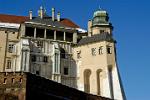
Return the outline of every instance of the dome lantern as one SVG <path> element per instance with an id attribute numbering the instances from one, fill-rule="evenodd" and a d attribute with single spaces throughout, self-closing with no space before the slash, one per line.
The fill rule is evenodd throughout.
<path id="1" fill-rule="evenodd" d="M 99 9 L 95 11 L 93 15 L 93 19 L 92 22 L 93 26 L 97 25 L 95 26 L 100 25 L 105 25 L 103 24 L 109 25 L 109 19 L 108 14 L 105 10 Z"/>

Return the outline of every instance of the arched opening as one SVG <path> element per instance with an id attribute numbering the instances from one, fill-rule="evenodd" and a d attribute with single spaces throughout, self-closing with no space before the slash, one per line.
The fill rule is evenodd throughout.
<path id="1" fill-rule="evenodd" d="M 98 69 L 96 73 L 97 75 L 96 74 L 97 78 L 97 95 L 101 95 L 101 82 L 102 84 L 101 80 L 101 76 L 102 70 L 100 69 Z"/>
<path id="2" fill-rule="evenodd" d="M 90 93 L 90 80 L 91 70 L 90 69 L 86 69 L 84 72 L 84 90 L 86 93 Z"/>

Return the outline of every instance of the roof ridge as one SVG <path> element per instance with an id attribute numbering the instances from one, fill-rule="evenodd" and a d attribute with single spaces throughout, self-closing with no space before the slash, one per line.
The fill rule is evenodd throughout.
<path id="1" fill-rule="evenodd" d="M 4 16 L 8 16 L 21 17 L 30 17 L 28 16 L 17 15 L 9 14 L 0 14 L 0 15 Z"/>
<path id="2" fill-rule="evenodd" d="M 104 32 L 104 33 L 92 35 L 90 38 L 89 36 L 81 39 L 78 43 L 78 45 L 82 45 L 86 44 L 100 41 L 105 41 L 103 40 L 108 41 L 113 41 L 114 43 L 115 39 L 114 41 L 112 34 L 106 33 L 108 32 Z"/>

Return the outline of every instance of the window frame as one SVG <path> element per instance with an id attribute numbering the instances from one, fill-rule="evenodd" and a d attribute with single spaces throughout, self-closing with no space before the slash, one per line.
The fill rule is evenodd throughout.
<path id="1" fill-rule="evenodd" d="M 9 53 L 13 53 L 14 51 L 14 47 L 15 45 L 11 43 L 12 44 L 8 44 L 8 51 Z"/>
<path id="2" fill-rule="evenodd" d="M 91 52 L 92 56 L 96 56 L 96 48 L 91 48 Z"/>
<path id="3" fill-rule="evenodd" d="M 13 60 L 9 59 L 7 61 L 6 69 L 11 69 L 12 65 L 12 61 Z"/>
<path id="4" fill-rule="evenodd" d="M 101 29 L 100 32 L 101 33 L 105 33 L 105 30 Z"/>
<path id="5" fill-rule="evenodd" d="M 64 67 L 63 72 L 63 73 L 65 76 L 69 75 L 69 68 L 68 67 Z"/>
<path id="6" fill-rule="evenodd" d="M 112 46 L 107 46 L 107 54 L 112 54 Z"/>
<path id="7" fill-rule="evenodd" d="M 42 40 L 38 40 L 37 43 L 37 47 L 39 47 L 43 48 L 44 42 Z"/>
<path id="8" fill-rule="evenodd" d="M 36 62 L 36 55 L 32 55 L 31 57 L 33 58 L 31 58 L 32 62 Z"/>
<path id="9" fill-rule="evenodd" d="M 48 62 L 48 56 L 44 56 L 43 58 L 43 62 Z"/>
<path id="10" fill-rule="evenodd" d="M 99 55 L 102 55 L 103 53 L 103 46 L 100 46 L 98 50 L 99 50 Z"/>
<path id="11" fill-rule="evenodd" d="M 79 51 L 77 51 L 77 59 L 80 59 L 81 57 L 81 50 Z"/>

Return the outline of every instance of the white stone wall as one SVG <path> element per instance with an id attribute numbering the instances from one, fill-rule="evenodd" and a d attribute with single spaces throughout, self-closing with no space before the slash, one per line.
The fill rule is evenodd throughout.
<path id="1" fill-rule="evenodd" d="M 114 43 L 109 43 L 111 42 L 102 41 L 104 42 L 99 42 L 91 43 L 84 45 L 79 46 L 74 48 L 74 52 L 73 57 L 76 61 L 77 69 L 78 76 L 77 74 L 78 79 L 77 81 L 78 89 L 84 91 L 84 79 L 85 79 L 84 75 L 84 71 L 87 69 L 91 70 L 90 81 L 90 93 L 97 95 L 98 92 L 97 87 L 98 89 L 97 80 L 97 74 L 96 76 L 97 70 L 101 69 L 100 80 L 100 95 L 106 97 L 113 98 L 111 94 L 113 94 L 114 98 L 114 99 L 121 100 L 126 100 L 124 99 L 123 98 L 123 93 L 121 89 L 122 88 L 121 85 L 119 78 L 118 72 L 116 64 L 115 56 Z M 111 87 L 110 80 L 109 71 L 109 66 L 112 66 L 112 84 L 113 86 Z M 91 52 L 91 50 L 92 48 L 96 48 L 96 54 L 94 57 Z M 101 45 L 103 49 L 102 50 L 103 54 L 99 54 L 99 52 L 98 50 Z M 77 52 L 80 51 L 81 51 L 81 58 L 78 59 L 77 56 Z M 109 54 L 108 55 L 107 50 L 108 45 L 111 49 L 111 54 Z M 113 91 L 111 91 L 111 88 L 113 89 Z"/>

